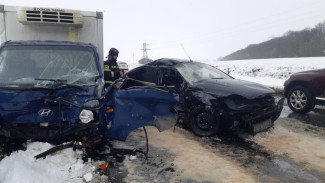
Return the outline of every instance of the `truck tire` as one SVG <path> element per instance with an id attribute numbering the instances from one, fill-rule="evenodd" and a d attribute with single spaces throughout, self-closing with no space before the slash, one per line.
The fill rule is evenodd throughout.
<path id="1" fill-rule="evenodd" d="M 212 114 L 211 110 L 207 110 L 203 107 L 198 107 L 191 111 L 189 122 L 189 125 L 188 125 L 191 131 L 196 135 L 202 137 L 207 137 L 215 135 L 219 130 L 220 123 L 218 118 Z"/>
<path id="2" fill-rule="evenodd" d="M 293 112 L 304 114 L 314 109 L 315 105 L 315 98 L 308 89 L 302 86 L 294 86 L 289 92 L 287 96 L 287 99 L 288 105 Z"/>

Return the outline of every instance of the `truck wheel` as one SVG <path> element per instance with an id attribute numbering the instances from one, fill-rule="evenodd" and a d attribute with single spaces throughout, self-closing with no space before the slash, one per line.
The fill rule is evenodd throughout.
<path id="1" fill-rule="evenodd" d="M 0 161 L 4 158 L 5 154 L 5 146 L 7 142 L 8 141 L 6 137 L 0 135 Z"/>
<path id="2" fill-rule="evenodd" d="M 308 112 L 312 110 L 315 106 L 315 98 L 308 89 L 302 86 L 294 86 L 289 92 L 287 96 L 287 101 L 290 108 L 294 112 L 303 114 Z"/>
<path id="3" fill-rule="evenodd" d="M 202 137 L 206 137 L 215 135 L 218 132 L 219 128 L 219 122 L 218 118 L 213 115 L 210 110 L 205 110 L 205 108 L 203 107 L 199 107 L 192 110 L 190 117 L 190 121 L 189 126 L 191 131 L 196 135 Z"/>

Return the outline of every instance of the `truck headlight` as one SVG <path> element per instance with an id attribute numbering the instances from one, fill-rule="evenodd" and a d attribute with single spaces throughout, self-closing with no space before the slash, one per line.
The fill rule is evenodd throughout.
<path id="1" fill-rule="evenodd" d="M 89 110 L 82 110 L 79 115 L 79 120 L 80 118 L 81 122 L 86 124 L 87 123 L 88 123 L 94 119 L 93 116 L 93 112 Z"/>

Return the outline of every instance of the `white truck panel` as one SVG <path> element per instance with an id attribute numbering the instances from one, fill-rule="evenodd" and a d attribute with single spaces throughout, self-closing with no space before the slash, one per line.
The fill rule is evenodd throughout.
<path id="1" fill-rule="evenodd" d="M 9 6 L 5 5 L 7 6 L 2 5 L 0 6 L 4 6 L 4 11 L 7 12 L 12 11 L 16 12 L 18 9 L 18 7 L 14 6 Z"/>
<path id="2" fill-rule="evenodd" d="M 10 40 L 14 41 L 25 40 L 38 40 L 45 41 L 43 40 L 66 41 L 79 42 L 90 43 L 97 47 L 97 49 L 101 62 L 103 62 L 103 17 L 101 12 L 96 12 L 82 11 L 83 19 L 83 25 L 81 26 L 68 25 L 56 24 L 23 24 L 18 21 L 18 14 L 17 16 L 18 7 L 10 6 L 6 6 L 0 5 L 0 42 L 2 43 Z"/>
<path id="3" fill-rule="evenodd" d="M 5 40 L 6 35 L 5 34 L 4 18 L 4 13 L 1 13 L 0 11 L 0 43 L 3 43 Z"/>

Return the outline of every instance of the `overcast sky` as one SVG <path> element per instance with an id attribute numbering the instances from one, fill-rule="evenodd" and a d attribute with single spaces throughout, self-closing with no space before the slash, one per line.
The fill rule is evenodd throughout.
<path id="1" fill-rule="evenodd" d="M 148 52 L 149 58 L 156 59 L 164 57 L 181 58 L 188 58 L 180 45 L 183 45 L 193 60 L 197 60 L 208 59 L 213 60 L 231 53 L 236 50 L 244 48 L 248 45 L 262 42 L 281 35 L 290 30 L 301 30 L 305 28 L 310 28 L 321 22 L 325 21 L 325 0 L 218 0 L 86 0 L 0 0 L 0 4 L 20 6 L 31 6 L 65 8 L 92 11 L 104 11 L 104 52 L 107 53 L 110 47 L 115 47 L 120 51 L 119 60 L 127 61 L 131 64 L 134 56 L 136 63 L 142 56 L 142 43 L 145 42 L 149 44 L 150 51 Z"/>

